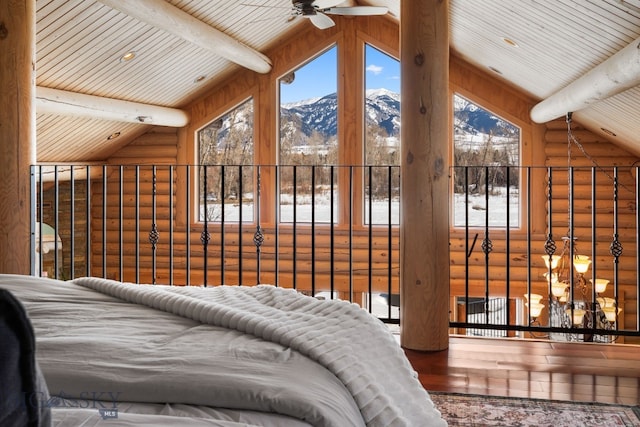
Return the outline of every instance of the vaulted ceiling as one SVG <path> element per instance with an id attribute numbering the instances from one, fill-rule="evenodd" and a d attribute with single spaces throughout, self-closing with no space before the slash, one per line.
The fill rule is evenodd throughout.
<path id="1" fill-rule="evenodd" d="M 293 36 L 300 27 L 314 24 L 299 16 L 292 19 L 292 0 L 37 0 L 36 26 L 37 30 L 37 157 L 39 162 L 83 162 L 103 160 L 154 124 L 179 126 L 188 118 L 179 110 L 242 66 L 262 73 L 268 72 L 270 62 L 264 53 L 284 37 Z M 575 121 L 640 156 L 640 88 L 635 85 L 640 77 L 640 49 L 640 0 L 450 0 L 451 48 L 453 53 L 540 101 L 537 121 L 560 116 L 568 104 L 573 107 Z M 348 0 L 339 5 L 387 7 L 389 18 L 400 22 L 400 0 Z M 316 0 L 320 4 L 334 6 L 339 0 Z M 131 61 L 123 57 L 130 51 L 136 56 Z M 622 60 L 611 64 L 611 57 Z"/>

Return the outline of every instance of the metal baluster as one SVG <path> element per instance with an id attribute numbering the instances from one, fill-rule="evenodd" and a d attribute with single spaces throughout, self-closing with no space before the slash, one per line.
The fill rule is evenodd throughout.
<path id="1" fill-rule="evenodd" d="M 387 264 L 387 275 L 388 283 L 387 290 L 389 297 L 387 308 L 387 320 L 390 320 L 392 316 L 391 308 L 392 306 L 391 302 L 392 292 L 392 272 L 393 268 L 392 255 L 392 239 L 393 235 L 392 218 L 392 174 L 394 167 L 392 166 L 388 166 L 388 225 L 388 230 L 387 249 L 388 255 Z"/>
<path id="2" fill-rule="evenodd" d="M 274 235 L 275 255 L 275 263 L 274 267 L 275 281 L 275 285 L 279 287 L 279 225 L 281 218 L 279 214 L 280 210 L 280 200 L 278 200 L 274 203 L 275 213 Z M 276 177 L 280 177 L 282 166 L 274 166 Z M 281 192 L 281 188 L 278 188 L 275 192 L 277 200 Z M 278 179 L 278 183 L 281 184 L 281 179 Z"/>
<path id="3" fill-rule="evenodd" d="M 57 164 L 54 168 L 54 231 L 54 278 L 59 280 L 59 262 L 58 251 L 59 247 L 58 245 L 59 223 L 59 183 L 58 168 Z"/>
<path id="4" fill-rule="evenodd" d="M 260 222 L 260 208 L 261 186 L 261 171 L 260 166 L 257 166 L 257 175 L 256 182 L 257 186 L 255 194 L 256 194 L 257 198 L 255 209 L 256 213 L 256 232 L 254 233 L 253 240 L 255 247 L 256 245 L 257 268 L 256 285 L 261 283 L 260 277 L 261 273 L 261 247 L 264 241 L 264 234 L 261 227 Z"/>
<path id="5" fill-rule="evenodd" d="M 527 226 L 526 241 L 527 270 L 526 275 L 528 301 L 531 301 L 531 282 L 532 278 L 531 273 L 531 219 L 531 167 L 526 167 L 526 184 L 527 188 L 526 193 L 527 200 L 526 221 Z M 531 317 L 529 311 L 528 316 L 529 320 L 527 326 L 531 326 Z M 550 302 L 548 305 L 550 313 L 551 307 Z"/>
<path id="6" fill-rule="evenodd" d="M 511 312 L 510 305 L 510 287 L 509 285 L 511 281 L 510 270 L 510 166 L 505 166 L 506 180 L 506 219 L 505 242 L 505 253 L 506 269 L 505 273 L 506 295 L 506 308 L 505 313 L 506 319 L 504 323 L 506 325 L 509 321 Z"/>
<path id="7" fill-rule="evenodd" d="M 372 251 L 373 241 L 373 213 L 372 215 L 373 207 L 373 195 L 372 170 L 373 166 L 367 166 L 368 172 L 368 180 L 369 186 L 368 191 L 369 201 L 368 199 L 369 210 L 368 221 L 369 219 L 368 230 L 368 237 L 369 241 L 368 248 L 368 304 L 369 312 L 372 312 L 372 306 L 373 298 L 372 300 L 373 277 L 373 255 Z M 391 296 L 389 293 L 389 300 Z"/>
<path id="8" fill-rule="evenodd" d="M 551 281 L 552 275 L 552 259 L 557 249 L 555 241 L 553 238 L 553 208 L 552 185 L 552 177 L 553 171 L 550 166 L 547 170 L 548 177 L 547 192 L 548 218 L 548 222 L 547 226 L 548 230 L 547 236 L 544 247 L 545 253 L 548 257 L 548 296 L 552 295 Z M 528 293 L 529 291 L 529 296 L 528 300 L 531 301 L 530 294 L 531 290 L 529 286 Z M 531 322 L 531 317 L 529 313 L 529 322 Z M 549 322 L 549 326 L 553 326 L 550 320 Z M 551 313 L 551 302 L 549 308 Z M 529 232 L 530 234 L 530 227 Z"/>
<path id="9" fill-rule="evenodd" d="M 292 235 L 293 264 L 292 268 L 293 270 L 293 288 L 297 290 L 297 167 L 295 164 L 293 167 L 293 237 Z"/>
<path id="10" fill-rule="evenodd" d="M 225 236 L 225 224 L 226 226 L 225 217 L 225 204 L 226 196 L 225 192 L 226 170 L 226 165 L 221 165 L 221 210 L 220 233 L 220 271 L 221 277 L 220 284 L 223 285 L 225 284 Z"/>
<path id="11" fill-rule="evenodd" d="M 596 206 L 597 202 L 596 193 L 597 188 L 596 175 L 596 167 L 591 167 L 591 204 L 592 208 L 591 213 L 591 228 L 592 232 L 591 241 L 591 257 L 593 261 L 591 265 L 592 271 L 592 284 L 591 307 L 593 308 L 591 311 L 591 324 L 594 329 L 598 327 L 596 314 L 597 314 L 596 306 L 597 302 L 596 287 L 597 270 L 596 253 L 597 226 L 596 217 Z"/>
<path id="12" fill-rule="evenodd" d="M 107 165 L 103 165 L 102 172 L 102 182 L 103 186 L 102 201 L 102 274 L 103 278 L 107 278 L 107 250 L 106 245 L 107 223 Z"/>
<path id="13" fill-rule="evenodd" d="M 169 285 L 172 286 L 174 277 L 174 212 L 173 205 L 174 201 L 173 184 L 173 166 L 169 164 L 169 189 L 168 193 L 169 197 Z"/>
<path id="14" fill-rule="evenodd" d="M 469 247 L 469 229 L 470 231 L 469 222 L 469 182 L 468 184 L 469 176 L 469 166 L 464 166 L 465 205 L 465 255 L 466 253 L 465 262 L 465 302 L 464 323 L 468 323 L 468 316 L 470 300 L 469 299 L 469 259 L 471 256 L 471 252 L 472 248 Z M 474 240 L 474 247 L 475 245 L 475 238 Z M 476 234 L 476 240 L 478 235 Z"/>
<path id="15" fill-rule="evenodd" d="M 334 190 L 335 180 L 334 176 L 335 170 L 335 166 L 331 165 L 330 170 L 330 240 L 330 298 L 334 300 L 335 280 L 335 228 L 334 205 Z"/>
<path id="16" fill-rule="evenodd" d="M 135 271 L 136 283 L 140 283 L 140 205 L 139 201 L 140 199 L 139 180 L 140 166 L 136 164 L 135 171 Z"/>
<path id="17" fill-rule="evenodd" d="M 124 258 L 123 253 L 123 246 L 124 248 L 123 239 L 123 201 L 124 197 L 123 186 L 123 167 L 121 164 L 119 167 L 119 203 L 118 208 L 119 212 L 118 225 L 119 258 L 119 280 L 123 282 L 123 270 L 124 272 L 123 261 Z"/>
<path id="18" fill-rule="evenodd" d="M 91 243 L 90 244 L 91 231 L 91 165 L 86 165 L 87 172 L 86 179 L 86 197 L 85 216 L 86 220 L 85 239 L 85 260 L 86 264 L 85 267 L 86 273 L 84 274 L 88 277 L 92 276 L 91 275 L 91 249 L 90 251 Z"/>
<path id="19" fill-rule="evenodd" d="M 208 198 L 208 192 L 207 185 L 208 181 L 207 170 L 207 165 L 202 166 L 203 172 L 203 183 L 204 205 L 203 232 L 202 230 L 201 234 L 200 239 L 203 246 L 203 284 L 206 288 L 208 284 L 208 247 L 210 239 L 210 234 L 208 230 L 208 218 L 209 214 L 207 202 Z"/>
<path id="20" fill-rule="evenodd" d="M 312 165 L 311 170 L 311 236 L 311 294 L 315 296 L 315 275 L 316 267 L 315 262 L 316 260 L 315 255 L 315 251 L 316 223 L 316 219 L 315 215 L 316 211 L 315 198 L 315 187 L 316 165 Z"/>
<path id="21" fill-rule="evenodd" d="M 186 248 L 185 273 L 186 276 L 185 283 L 186 286 L 190 286 L 191 262 L 191 228 L 190 224 L 191 214 L 190 188 L 191 174 L 191 165 L 185 165 L 186 189 L 185 188 L 186 203 L 185 231 Z"/>
<path id="22" fill-rule="evenodd" d="M 239 165 L 238 179 L 239 181 L 238 185 L 239 187 L 238 191 L 239 205 L 238 230 L 238 285 L 241 286 L 243 285 L 243 245 L 242 241 L 243 223 L 243 166 Z"/>
<path id="23" fill-rule="evenodd" d="M 152 225 L 151 229 L 149 233 L 149 242 L 151 243 L 152 253 L 152 284 L 156 284 L 157 278 L 157 258 L 156 254 L 157 248 L 157 244 L 159 240 L 160 235 L 157 226 L 156 210 L 157 194 L 157 174 L 156 167 L 155 164 L 152 168 L 152 185 L 153 183 L 152 192 Z"/>
<path id="24" fill-rule="evenodd" d="M 75 201 L 76 197 L 75 192 L 75 186 L 74 167 L 72 164 L 70 167 L 70 237 L 70 272 L 69 279 L 75 279 Z"/>
<path id="25" fill-rule="evenodd" d="M 353 303 L 353 283 L 354 285 L 353 276 L 353 210 L 354 188 L 353 182 L 354 178 L 354 167 L 349 165 L 349 195 L 348 199 L 349 207 L 349 216 L 348 220 L 349 228 L 349 301 Z"/>
<path id="26" fill-rule="evenodd" d="M 614 195 L 613 201 L 614 213 L 613 211 L 614 229 L 613 240 L 610 246 L 610 252 L 614 259 L 614 296 L 616 311 L 616 320 L 615 325 L 617 331 L 619 328 L 618 315 L 617 310 L 619 302 L 619 258 L 623 253 L 623 248 L 618 238 L 619 237 L 618 208 L 618 194 L 619 190 L 618 175 L 618 167 L 614 167 L 613 191 Z"/>
<path id="27" fill-rule="evenodd" d="M 484 302 L 485 308 L 485 323 L 489 325 L 489 309 L 488 305 L 490 296 L 489 287 L 489 256 L 493 248 L 489 235 L 489 167 L 485 167 L 485 232 L 485 236 L 482 243 L 482 249 L 485 256 L 485 298 Z"/>

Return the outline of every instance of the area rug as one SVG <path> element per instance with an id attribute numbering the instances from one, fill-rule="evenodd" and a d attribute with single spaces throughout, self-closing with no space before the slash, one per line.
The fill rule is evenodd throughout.
<path id="1" fill-rule="evenodd" d="M 640 427 L 640 407 L 602 404 L 498 397 L 430 392 L 433 401 L 451 427 L 458 426 L 499 426 L 522 427 L 536 427 L 551 426 L 555 427 L 628 426 Z"/>

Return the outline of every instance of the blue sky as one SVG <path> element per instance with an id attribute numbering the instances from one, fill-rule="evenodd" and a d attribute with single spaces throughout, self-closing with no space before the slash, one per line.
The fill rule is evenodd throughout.
<path id="1" fill-rule="evenodd" d="M 283 104 L 322 96 L 337 92 L 337 53 L 335 47 L 319 57 L 297 70 L 296 69 L 294 82 L 288 85 L 282 83 L 280 97 Z M 367 45 L 365 55 L 366 81 L 366 89 L 375 89 L 384 88 L 400 93 L 400 69 L 399 62 L 374 48 Z"/>

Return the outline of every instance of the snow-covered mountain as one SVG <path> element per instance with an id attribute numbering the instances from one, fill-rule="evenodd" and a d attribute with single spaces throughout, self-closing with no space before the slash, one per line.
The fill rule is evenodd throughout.
<path id="1" fill-rule="evenodd" d="M 294 145 L 308 145 L 308 140 L 315 131 L 325 141 L 335 140 L 337 133 L 337 95 L 333 93 L 322 97 L 305 100 L 282 105 L 281 135 L 290 135 Z M 454 96 L 454 128 L 457 135 L 463 134 L 482 142 L 490 131 L 494 137 L 506 136 L 515 132 L 515 127 L 507 122 L 460 96 Z M 398 144 L 401 124 L 400 119 L 400 95 L 387 89 L 372 89 L 366 91 L 366 106 L 365 111 L 367 123 L 377 125 L 385 130 L 390 145 Z M 251 120 L 252 104 L 248 103 L 236 111 L 236 115 L 232 120 L 230 115 L 220 121 L 221 135 L 224 138 L 232 127 L 252 128 Z"/>
<path id="2" fill-rule="evenodd" d="M 314 130 L 329 138 L 337 136 L 337 95 L 334 93 L 320 98 L 316 98 L 283 105 L 282 112 L 284 120 L 282 124 L 284 128 L 293 128 L 301 131 L 305 136 L 310 136 Z M 367 120 L 384 128 L 389 136 L 398 136 L 400 131 L 400 95 L 385 89 L 367 90 L 366 97 L 366 114 Z"/>

